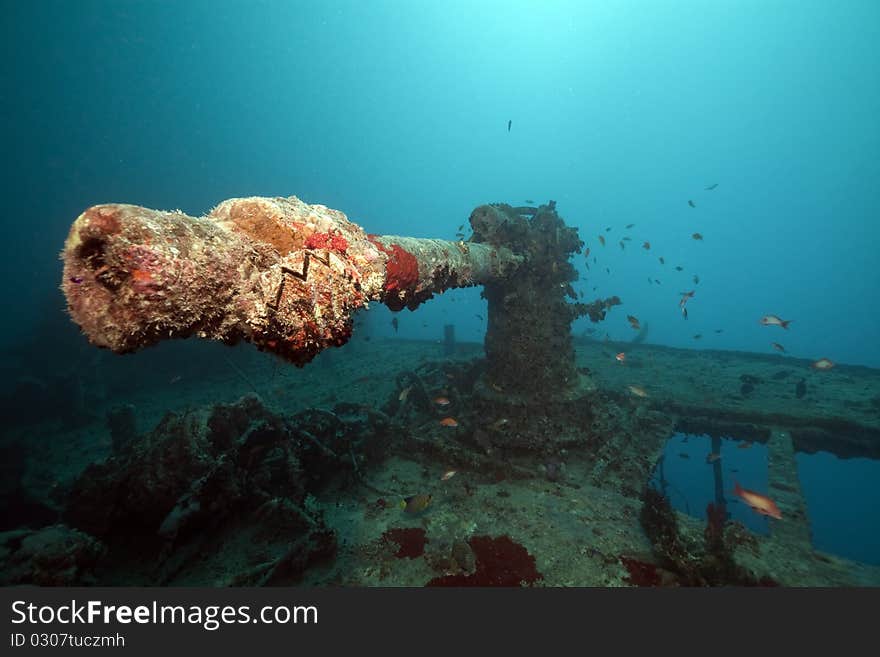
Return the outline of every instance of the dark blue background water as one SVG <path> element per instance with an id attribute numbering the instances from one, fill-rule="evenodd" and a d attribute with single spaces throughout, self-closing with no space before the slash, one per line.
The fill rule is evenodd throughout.
<path id="1" fill-rule="evenodd" d="M 650 324 L 650 341 L 676 346 L 770 351 L 770 341 L 782 342 L 792 355 L 880 366 L 877 182 L 880 178 L 880 2 L 615 2 L 333 2 L 4 2 L 0 47 L 3 87 L 0 111 L 5 159 L 2 258 L 6 313 L 2 346 L 6 376 L 26 337 L 29 361 L 53 368 L 84 343 L 63 313 L 57 255 L 72 219 L 91 204 L 119 201 L 201 214 L 225 198 L 249 195 L 293 195 L 342 210 L 371 232 L 452 237 L 474 206 L 486 202 L 554 199 L 600 260 L 577 288 L 594 295 L 619 294 L 626 305 L 601 328 L 624 340 L 632 335 L 624 316 L 631 312 Z M 461 338 L 481 340 L 483 304 L 474 290 L 451 293 L 400 319 L 400 336 L 435 339 L 453 312 Z M 678 292 L 692 288 L 695 272 L 701 280 L 686 324 L 677 311 Z M 769 312 L 794 321 L 789 332 L 757 324 Z M 375 324 L 390 333 L 388 311 L 371 310 Z M 625 252 L 616 245 L 627 223 L 636 223 Z M 608 226 L 614 226 L 604 249 L 595 239 Z"/>

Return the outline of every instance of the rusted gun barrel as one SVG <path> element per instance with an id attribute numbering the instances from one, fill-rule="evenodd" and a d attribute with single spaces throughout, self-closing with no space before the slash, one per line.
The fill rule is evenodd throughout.
<path id="1" fill-rule="evenodd" d="M 376 300 L 395 310 L 414 307 L 449 288 L 477 285 L 508 276 L 524 259 L 505 248 L 477 243 L 370 235 L 340 212 L 321 205 L 309 205 L 296 198 L 249 198 L 227 199 L 202 218 L 117 203 L 90 207 L 73 223 L 61 255 L 64 262 L 63 289 L 71 316 L 94 344 L 124 354 L 166 339 L 196 336 L 233 343 L 244 339 L 302 366 L 323 349 L 344 344 L 351 337 L 353 312 Z"/>

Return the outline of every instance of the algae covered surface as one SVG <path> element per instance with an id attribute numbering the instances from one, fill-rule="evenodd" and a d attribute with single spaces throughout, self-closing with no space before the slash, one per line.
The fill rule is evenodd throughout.
<path id="1" fill-rule="evenodd" d="M 580 396 L 535 405 L 487 385 L 480 345 L 459 344 L 451 355 L 434 342 L 376 340 L 352 345 L 345 359 L 326 353 L 309 369 L 280 368 L 264 355 L 219 347 L 211 353 L 213 365 L 176 363 L 138 384 L 93 401 L 85 418 L 51 417 L 23 423 L 3 438 L 7 454 L 6 528 L 0 539 L 4 583 L 69 584 L 383 586 L 695 586 L 718 585 L 867 586 L 880 585 L 880 567 L 813 548 L 809 510 L 799 483 L 795 455 L 819 450 L 850 458 L 877 458 L 879 373 L 872 369 L 840 367 L 819 377 L 806 363 L 774 356 L 687 351 L 643 345 L 629 350 L 625 368 L 614 357 L 619 345 L 588 341 L 575 344 L 585 380 Z M 769 531 L 762 533 L 704 507 L 681 511 L 649 485 L 671 437 L 680 431 L 767 446 L 766 490 L 781 508 L 782 520 L 767 520 Z M 419 508 L 402 508 L 413 495 L 429 501 Z M 795 384 L 806 378 L 808 393 L 798 398 Z"/>

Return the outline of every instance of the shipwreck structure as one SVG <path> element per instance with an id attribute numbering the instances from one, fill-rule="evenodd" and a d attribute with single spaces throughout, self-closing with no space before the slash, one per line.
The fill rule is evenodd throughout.
<path id="1" fill-rule="evenodd" d="M 878 377 L 852 371 L 866 382 L 809 373 L 808 364 L 755 355 L 716 354 L 717 367 L 705 368 L 688 350 L 587 340 L 575 345 L 569 326 L 579 316 L 599 323 L 621 300 L 617 297 L 582 302 L 572 286 L 578 275 L 570 260 L 583 246 L 576 229 L 565 224 L 552 201 L 534 208 L 497 203 L 479 206 L 470 214 L 471 239 L 452 241 L 369 234 L 340 212 L 291 197 L 227 199 L 202 218 L 120 204 L 91 207 L 73 223 L 63 251 L 63 289 L 71 316 L 93 344 L 124 354 L 169 339 L 197 337 L 232 343 L 247 341 L 300 367 L 352 337 L 354 315 L 372 302 L 410 311 L 449 288 L 481 285 L 489 307 L 484 347 L 457 354 L 453 326 L 447 326 L 442 358 L 431 360 L 435 344 L 368 343 L 381 372 L 361 390 L 349 380 L 344 401 L 320 367 L 296 372 L 297 402 L 308 407 L 293 415 L 261 397 L 168 415 L 150 434 L 116 441 L 113 459 L 87 467 L 65 494 L 61 525 L 34 536 L 52 545 L 76 545 L 76 561 L 99 582 L 138 582 L 156 584 L 203 582 L 222 566 L 229 549 L 247 569 L 228 573 L 226 584 L 308 583 L 482 585 L 548 584 L 677 586 L 877 583 L 880 569 L 829 557 L 815 549 L 793 455 L 822 448 L 844 456 L 878 457 Z M 769 490 L 783 511 L 767 539 L 754 537 L 726 516 L 721 451 L 733 436 L 768 445 Z M 666 497 L 646 486 L 674 432 L 709 436 L 715 487 L 705 522 L 673 512 Z M 83 582 L 42 566 L 42 555 L 18 550 L 10 582 Z M 398 502 L 415 494 L 431 501 L 425 518 L 399 511 Z M 111 417 L 119 437 L 133 433 L 124 411 Z M 311 563 L 334 559 L 333 570 L 310 574 Z M 396 559 L 416 559 L 413 570 L 393 568 Z M 354 512 L 360 519 L 356 536 L 345 536 Z M 156 562 L 156 572 L 139 572 L 136 564 Z M 625 366 L 612 352 L 628 350 Z"/>
<path id="2" fill-rule="evenodd" d="M 233 343 L 243 339 L 302 366 L 323 349 L 344 344 L 352 336 L 352 315 L 371 301 L 382 302 L 393 310 L 411 309 L 448 288 L 484 285 L 490 311 L 486 347 L 491 386 L 532 396 L 576 394 L 584 385 L 575 369 L 569 326 L 576 317 L 587 314 L 596 322 L 620 299 L 568 304 L 565 297 L 577 298 L 571 284 L 578 276 L 568 258 L 582 247 L 575 228 L 567 227 L 556 212 L 554 201 L 536 208 L 515 208 L 502 204 L 480 206 L 469 217 L 474 236 L 468 242 L 370 235 L 340 212 L 293 198 L 243 198 L 224 201 L 203 218 L 119 204 L 93 206 L 75 220 L 65 244 L 63 289 L 71 316 L 93 343 L 124 354 L 166 339 L 198 336 Z"/>

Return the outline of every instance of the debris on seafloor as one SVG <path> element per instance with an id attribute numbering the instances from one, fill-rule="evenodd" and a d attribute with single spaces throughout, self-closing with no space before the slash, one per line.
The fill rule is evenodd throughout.
<path id="1" fill-rule="evenodd" d="M 734 558 L 733 551 L 736 546 L 753 540 L 740 524 L 728 522 L 725 507 L 710 503 L 706 509 L 707 518 L 702 537 L 688 536 L 681 529 L 675 512 L 665 496 L 654 488 L 647 487 L 642 498 L 643 502 L 640 519 L 643 528 L 651 542 L 657 563 L 641 561 L 628 555 L 621 555 L 621 560 L 629 573 L 630 583 L 642 586 L 716 586 L 727 585 L 750 586 L 778 586 L 777 582 L 768 576 L 755 574 L 738 564 Z"/>
<path id="2" fill-rule="evenodd" d="M 224 566 L 223 554 L 245 549 L 238 562 L 246 565 L 248 548 L 238 544 L 246 536 L 249 545 L 259 546 L 260 560 L 247 569 L 228 572 L 226 583 L 264 585 L 297 581 L 308 566 L 336 554 L 336 535 L 310 497 L 329 486 L 348 480 L 363 483 L 363 470 L 384 451 L 388 443 L 388 419 L 380 412 L 341 403 L 333 411 L 312 409 L 287 418 L 268 411 L 256 398 L 246 398 L 236 404 L 215 406 L 208 414 L 200 410 L 168 415 L 156 428 L 133 443 L 123 454 L 88 467 L 69 489 L 63 511 L 64 531 L 78 532 L 94 551 L 111 550 L 115 567 L 104 570 L 100 583 L 111 583 L 124 575 L 146 585 L 198 580 L 204 570 Z"/>

